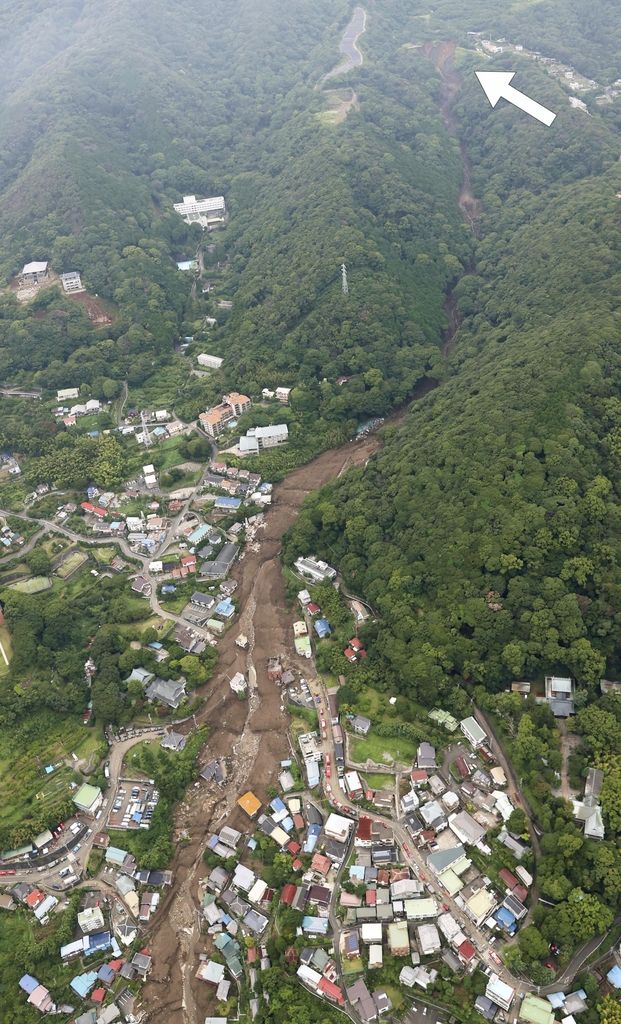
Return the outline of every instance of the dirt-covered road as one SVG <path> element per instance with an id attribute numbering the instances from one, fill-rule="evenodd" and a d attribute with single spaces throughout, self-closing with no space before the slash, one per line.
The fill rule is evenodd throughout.
<path id="1" fill-rule="evenodd" d="M 219 790 L 202 782 L 190 791 L 177 813 L 176 835 L 188 834 L 179 844 L 172 866 L 174 874 L 173 886 L 145 939 L 154 960 L 154 967 L 144 991 L 144 1002 L 151 1022 L 170 1024 L 193 1024 L 206 1016 L 210 992 L 203 983 L 195 981 L 199 953 L 207 948 L 197 920 L 197 884 L 207 872 L 202 856 L 209 833 L 227 818 L 232 826 L 247 831 L 250 821 L 236 805 L 237 796 L 249 787 L 265 802 L 267 786 L 275 782 L 281 760 L 289 755 L 288 714 L 282 707 L 280 687 L 267 679 L 266 660 L 272 655 L 284 653 L 289 663 L 303 671 L 309 664 L 294 653 L 292 624 L 297 615 L 285 605 L 285 585 L 280 558 L 282 535 L 295 520 L 306 494 L 337 477 L 350 466 L 364 465 L 378 447 L 377 437 L 371 435 L 360 442 L 352 442 L 336 450 L 327 451 L 311 463 L 295 471 L 274 488 L 273 503 L 266 516 L 266 527 L 258 533 L 259 550 L 246 552 L 232 574 L 237 581 L 241 610 L 240 621 L 220 642 L 218 666 L 213 679 L 202 690 L 208 701 L 197 717 L 210 725 L 210 738 L 200 757 L 203 764 L 215 757 L 224 758 L 228 770 L 227 783 Z M 247 672 L 252 666 L 256 671 L 257 689 L 251 689 L 249 701 L 239 701 L 230 689 L 228 681 L 237 670 Z M 235 647 L 235 637 L 242 631 L 251 639 L 249 652 Z M 183 728 L 189 732 L 194 723 L 188 721 Z"/>

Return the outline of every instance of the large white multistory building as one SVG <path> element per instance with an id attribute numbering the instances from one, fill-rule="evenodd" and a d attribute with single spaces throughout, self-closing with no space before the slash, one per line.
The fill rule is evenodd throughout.
<path id="1" fill-rule="evenodd" d="M 187 224 L 198 223 L 207 228 L 212 223 L 224 220 L 226 213 L 225 201 L 223 196 L 209 198 L 198 201 L 194 195 L 183 197 L 183 202 L 174 204 L 175 211 L 182 216 Z"/>

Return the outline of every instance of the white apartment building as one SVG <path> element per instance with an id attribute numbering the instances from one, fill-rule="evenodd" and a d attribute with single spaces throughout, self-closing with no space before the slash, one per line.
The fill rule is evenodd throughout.
<path id="1" fill-rule="evenodd" d="M 220 196 L 199 200 L 193 195 L 183 197 L 183 202 L 174 204 L 174 209 L 188 224 L 199 223 L 205 227 L 214 222 L 221 221 L 225 218 L 226 212 L 224 197 Z"/>

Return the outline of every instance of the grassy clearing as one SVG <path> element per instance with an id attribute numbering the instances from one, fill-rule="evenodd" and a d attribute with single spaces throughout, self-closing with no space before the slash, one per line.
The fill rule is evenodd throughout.
<path id="1" fill-rule="evenodd" d="M 108 566 L 118 551 L 114 548 L 103 548 L 96 548 L 93 552 L 98 561 Z"/>
<path id="2" fill-rule="evenodd" d="M 416 754 L 416 743 L 404 737 L 385 737 L 374 735 L 372 728 L 367 737 L 358 739 L 351 738 L 350 747 L 352 757 L 355 762 L 364 763 L 368 758 L 379 764 L 383 763 L 388 765 L 395 761 L 407 764 L 412 762 Z M 388 758 L 383 755 L 388 754 Z"/>
<path id="3" fill-rule="evenodd" d="M 383 790 L 394 791 L 395 779 L 393 775 L 385 775 L 377 773 L 379 774 L 365 774 L 364 776 L 368 785 L 368 788 L 375 790 Z"/>
<path id="4" fill-rule="evenodd" d="M 403 1005 L 404 1001 L 403 996 L 399 988 L 393 985 L 385 985 L 384 988 L 392 1003 L 394 1010 L 398 1010 Z"/>
<path id="5" fill-rule="evenodd" d="M 10 663 L 12 655 L 12 646 L 10 632 L 6 626 L 0 626 L 0 642 L 7 660 Z M 6 675 L 10 669 L 1 653 L 0 652 L 0 676 Z"/>

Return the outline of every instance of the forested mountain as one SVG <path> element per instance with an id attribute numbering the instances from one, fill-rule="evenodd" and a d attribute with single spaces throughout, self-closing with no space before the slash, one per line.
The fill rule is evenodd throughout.
<path id="1" fill-rule="evenodd" d="M 456 287 L 462 321 L 448 379 L 430 395 L 414 404 L 404 427 L 385 429 L 386 446 L 367 468 L 352 473 L 310 498 L 289 540 L 288 555 L 310 550 L 337 561 L 349 586 L 365 596 L 381 614 L 381 623 L 373 628 L 375 664 L 364 669 L 380 680 L 431 701 L 461 677 L 483 682 L 491 690 L 504 688 L 511 679 L 540 677 L 544 670 L 575 673 L 582 687 L 593 687 L 604 673 L 616 677 L 621 624 L 621 484 L 619 456 L 621 361 L 619 286 L 621 239 L 619 136 L 611 121 L 561 107 L 555 87 L 532 66 L 520 71 L 513 84 L 560 112 L 552 129 L 544 129 L 506 103 L 493 110 L 478 101 L 471 58 L 461 60 L 465 82 L 452 107 L 473 168 L 471 177 L 484 208 L 473 270 Z M 344 670 L 345 660 L 336 652 L 334 669 Z M 500 56 L 489 67 L 513 66 Z"/>

